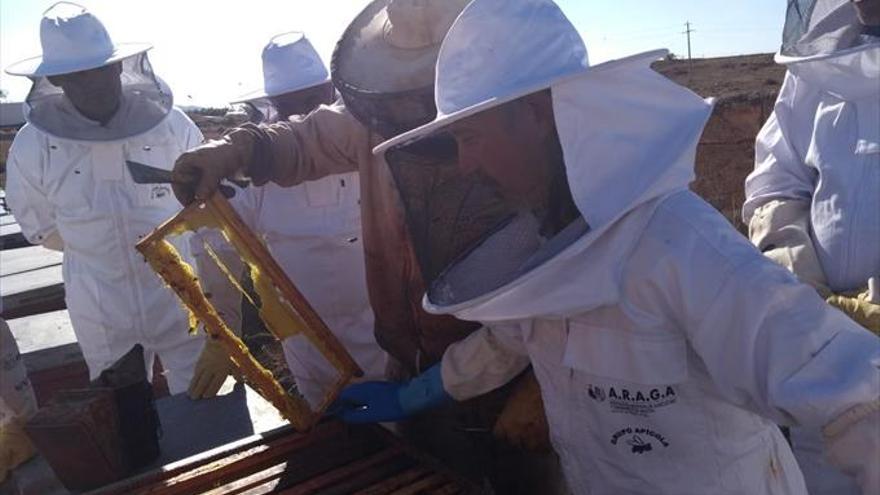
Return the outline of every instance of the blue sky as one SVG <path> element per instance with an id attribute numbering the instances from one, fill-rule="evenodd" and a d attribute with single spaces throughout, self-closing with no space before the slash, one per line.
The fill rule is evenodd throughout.
<path id="1" fill-rule="evenodd" d="M 148 41 L 156 45 L 150 56 L 158 74 L 173 86 L 178 104 L 222 105 L 226 101 L 261 86 L 260 51 L 271 35 L 294 30 L 304 31 L 327 61 L 339 36 L 349 22 L 369 1 L 361 0 L 82 0 L 107 26 L 116 41 Z M 686 54 L 685 21 L 691 21 L 696 32 L 692 36 L 694 57 L 707 57 L 775 51 L 779 45 L 786 2 L 780 0 L 557 0 L 559 4 L 582 34 L 594 63 L 654 48 L 667 48 L 677 54 Z M 55 2 L 49 0 L 0 0 L 0 66 L 5 67 L 21 59 L 39 54 L 39 23 L 42 12 Z M 28 80 L 1 74 L 0 87 L 10 92 L 10 99 L 23 99 L 29 86 Z"/>

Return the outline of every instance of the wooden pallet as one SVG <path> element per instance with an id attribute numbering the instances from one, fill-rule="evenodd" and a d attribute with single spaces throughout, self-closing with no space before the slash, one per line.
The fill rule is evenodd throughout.
<path id="1" fill-rule="evenodd" d="M 0 250 L 8 250 L 31 246 L 22 233 L 21 229 L 13 215 L 8 211 L 2 208 L 3 197 L 0 197 Z M 4 192 L 0 189 L 0 193 Z"/>
<path id="2" fill-rule="evenodd" d="M 2 318 L 7 319 L 18 318 L 65 309 L 65 292 L 62 278 L 61 253 L 36 246 L 11 250 L 0 250 L 0 294 L 3 304 Z"/>

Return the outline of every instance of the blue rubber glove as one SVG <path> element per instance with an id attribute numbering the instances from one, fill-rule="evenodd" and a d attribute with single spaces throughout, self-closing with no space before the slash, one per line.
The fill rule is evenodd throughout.
<path id="1" fill-rule="evenodd" d="M 440 363 L 407 383 L 379 382 L 366 382 L 349 386 L 344 389 L 330 410 L 344 421 L 350 423 L 370 423 L 399 421 L 419 412 L 441 405 L 453 400 L 443 388 Z"/>

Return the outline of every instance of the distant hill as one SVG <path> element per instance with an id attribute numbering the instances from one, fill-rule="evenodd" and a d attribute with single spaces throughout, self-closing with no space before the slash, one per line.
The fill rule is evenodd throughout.
<path id="1" fill-rule="evenodd" d="M 777 94 L 784 78 L 785 68 L 775 63 L 772 54 L 758 54 L 754 55 L 705 59 L 662 61 L 655 63 L 653 67 L 659 72 L 680 84 L 684 85 L 704 97 L 715 97 L 723 101 L 760 99 Z"/>

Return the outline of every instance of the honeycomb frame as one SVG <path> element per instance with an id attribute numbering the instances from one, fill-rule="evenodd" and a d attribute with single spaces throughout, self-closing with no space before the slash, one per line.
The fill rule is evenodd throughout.
<path id="1" fill-rule="evenodd" d="M 251 231 L 222 194 L 217 193 L 207 201 L 197 201 L 185 208 L 138 243 L 136 247 L 153 269 L 176 294 L 190 313 L 190 318 L 202 323 L 208 337 L 218 340 L 227 352 L 239 375 L 264 398 L 268 401 L 299 431 L 307 431 L 314 426 L 352 378 L 362 376 L 363 372 L 350 355 L 271 255 L 266 246 Z M 314 410 L 303 398 L 286 392 L 270 372 L 257 361 L 242 341 L 227 325 L 200 286 L 198 277 L 167 238 L 190 232 L 195 232 L 202 228 L 218 229 L 240 257 L 251 268 L 255 290 L 262 303 L 258 313 L 268 329 L 279 340 L 301 333 L 339 373 L 339 378 L 329 389 L 326 395 Z M 241 291 L 240 286 L 233 280 L 233 284 Z"/>

